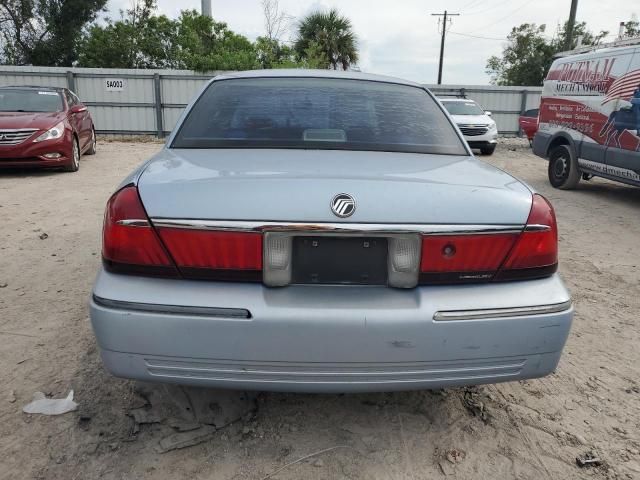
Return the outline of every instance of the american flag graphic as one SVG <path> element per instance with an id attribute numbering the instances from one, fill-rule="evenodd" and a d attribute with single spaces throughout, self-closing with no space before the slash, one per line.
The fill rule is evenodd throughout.
<path id="1" fill-rule="evenodd" d="M 602 103 L 603 104 L 616 99 L 621 99 L 628 100 L 633 94 L 635 90 L 639 88 L 640 82 L 640 68 L 629 72 L 615 80 L 610 86 Z"/>

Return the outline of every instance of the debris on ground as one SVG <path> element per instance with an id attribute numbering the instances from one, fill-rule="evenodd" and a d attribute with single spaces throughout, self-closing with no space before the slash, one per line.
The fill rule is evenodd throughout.
<path id="1" fill-rule="evenodd" d="M 489 414 L 486 408 L 486 404 L 482 399 L 482 395 L 478 387 L 468 387 L 464 389 L 462 401 L 467 410 L 475 416 L 480 418 L 485 423 L 489 423 Z"/>
<path id="2" fill-rule="evenodd" d="M 466 456 L 466 452 L 456 449 L 451 449 L 446 452 L 446 458 L 450 463 L 455 464 L 462 462 L 465 458 Z"/>
<path id="3" fill-rule="evenodd" d="M 0 283 L 0 288 L 6 288 L 8 285 L 8 283 Z"/>
<path id="4" fill-rule="evenodd" d="M 8 395 L 8 399 L 9 403 L 15 403 L 16 401 L 15 391 L 14 390 L 10 390 Z"/>
<path id="5" fill-rule="evenodd" d="M 441 461 L 437 463 L 443 475 L 448 476 L 454 476 L 456 472 L 455 473 L 455 468 L 448 463 L 443 461 Z"/>
<path id="6" fill-rule="evenodd" d="M 34 393 L 32 402 L 31 402 L 23 407 L 23 412 L 30 414 L 58 415 L 77 410 L 78 404 L 73 401 L 74 392 L 71 390 L 66 398 L 58 399 L 47 398 L 44 393 L 40 392 Z"/>
<path id="7" fill-rule="evenodd" d="M 78 420 L 79 427 L 83 430 L 85 430 L 85 431 L 89 429 L 89 425 L 91 421 L 91 417 L 87 415 L 81 415 Z"/>
<path id="8" fill-rule="evenodd" d="M 42 240 L 44 240 L 48 238 L 49 237 L 47 233 L 43 233 L 39 235 L 39 238 Z"/>
<path id="9" fill-rule="evenodd" d="M 338 445 L 321 450 L 312 453 L 299 458 L 293 461 L 287 463 L 283 466 L 263 477 L 261 480 L 267 480 L 275 476 L 287 468 L 291 466 L 312 458 L 334 450 L 345 448 L 352 448 L 346 445 Z"/>
<path id="10" fill-rule="evenodd" d="M 142 425 L 160 424 L 165 431 L 165 436 L 160 440 L 156 450 L 161 453 L 184 448 L 208 441 L 215 432 L 243 418 L 251 419 L 256 407 L 256 394 L 235 391 L 210 389 L 172 385 L 159 385 L 137 384 L 135 393 L 141 400 L 126 413 L 133 419 L 132 435 L 139 434 Z M 245 426 L 246 433 L 252 433 L 257 428 Z M 170 434 L 166 432 L 167 427 L 171 428 Z"/>
<path id="11" fill-rule="evenodd" d="M 139 433 L 140 425 L 145 424 L 161 423 L 162 418 L 150 409 L 151 408 L 142 407 L 140 408 L 132 409 L 126 414 L 134 420 L 134 425 L 132 433 Z"/>
<path id="12" fill-rule="evenodd" d="M 207 441 L 211 439 L 216 431 L 215 427 L 208 425 L 201 425 L 198 429 L 184 432 L 180 432 L 172 434 L 160 440 L 156 450 L 159 453 L 165 453 L 174 450 L 194 446 Z"/>
<path id="13" fill-rule="evenodd" d="M 591 452 L 588 452 L 583 455 L 576 457 L 576 464 L 581 468 L 593 466 L 599 466 L 603 463 L 601 459 Z"/>
<path id="14" fill-rule="evenodd" d="M 195 422 L 185 422 L 180 420 L 174 419 L 169 419 L 168 424 L 178 432 L 186 432 L 194 430 L 200 428 L 202 424 Z"/>

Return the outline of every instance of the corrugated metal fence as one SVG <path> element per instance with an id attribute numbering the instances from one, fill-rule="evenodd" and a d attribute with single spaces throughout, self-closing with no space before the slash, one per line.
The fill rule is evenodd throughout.
<path id="1" fill-rule="evenodd" d="M 205 81 L 222 72 L 203 74 L 181 70 L 152 70 L 28 67 L 0 66 L 0 85 L 31 85 L 68 87 L 77 93 L 83 102 L 90 108 L 99 134 L 141 134 L 166 136 L 174 126 L 181 112 Z M 518 116 L 527 109 L 538 107 L 541 91 L 541 87 L 515 87 L 436 85 L 426 85 L 438 96 L 456 96 L 474 99 L 484 108 L 491 111 L 502 134 L 518 134 Z"/>

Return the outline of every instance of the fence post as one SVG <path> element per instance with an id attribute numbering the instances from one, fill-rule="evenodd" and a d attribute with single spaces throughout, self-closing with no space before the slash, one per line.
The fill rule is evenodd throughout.
<path id="1" fill-rule="evenodd" d="M 528 91 L 527 90 L 523 90 L 522 89 L 521 94 L 521 95 L 520 115 L 524 114 L 526 110 L 527 102 Z M 519 125 L 518 127 L 518 136 L 521 137 L 523 136 L 523 132 Z"/>
<path id="2" fill-rule="evenodd" d="M 68 89 L 72 91 L 77 94 L 75 86 L 75 76 L 74 72 L 70 70 L 66 72 L 67 85 Z"/>
<path id="3" fill-rule="evenodd" d="M 159 73 L 154 73 L 153 80 L 154 80 L 155 104 L 156 119 L 157 135 L 158 138 L 164 138 L 163 113 L 161 90 L 161 79 Z"/>

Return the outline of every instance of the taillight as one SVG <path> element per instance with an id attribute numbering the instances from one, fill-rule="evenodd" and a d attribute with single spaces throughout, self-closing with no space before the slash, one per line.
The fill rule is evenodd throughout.
<path id="1" fill-rule="evenodd" d="M 162 241 L 173 258 L 181 274 L 186 278 L 218 280 L 262 281 L 262 234 L 249 232 L 206 231 L 175 228 L 159 227 L 158 232 Z"/>
<path id="2" fill-rule="evenodd" d="M 104 220 L 102 257 L 106 269 L 113 272 L 146 275 L 155 275 L 167 277 L 177 277 L 178 273 L 169 256 L 163 247 L 156 233 L 150 223 L 135 186 L 127 186 L 115 193 L 108 201 Z"/>
<path id="3" fill-rule="evenodd" d="M 497 276 L 495 280 L 527 279 L 547 276 L 557 271 L 558 255 L 558 233 L 555 213 L 552 206 L 545 198 L 538 194 L 534 194 L 532 206 L 526 227 L 520 235 L 516 244 Z"/>
<path id="4" fill-rule="evenodd" d="M 420 279 L 421 283 L 438 283 L 487 281 L 492 279 L 518 238 L 518 233 L 509 234 L 481 234 L 423 236 L 421 271 Z"/>
<path id="5" fill-rule="evenodd" d="M 520 233 L 509 233 L 423 236 L 420 283 L 425 284 L 493 281 L 501 281 L 519 279 L 531 279 L 549 276 L 557 270 L 558 235 L 555 214 L 552 207 L 544 197 L 534 194 L 530 213 L 525 228 Z"/>
<path id="6" fill-rule="evenodd" d="M 180 277 L 190 279 L 258 281 L 262 281 L 262 234 L 249 232 L 206 231 L 183 228 L 154 227 L 148 217 L 135 186 L 127 186 L 114 194 L 107 204 L 103 234 L 103 262 L 106 269 L 113 272 L 140 275 L 149 275 L 173 278 Z"/>

